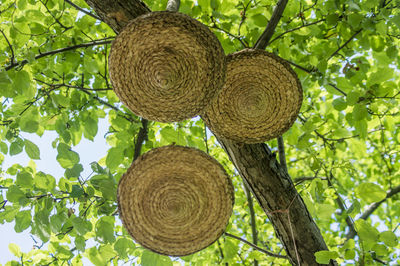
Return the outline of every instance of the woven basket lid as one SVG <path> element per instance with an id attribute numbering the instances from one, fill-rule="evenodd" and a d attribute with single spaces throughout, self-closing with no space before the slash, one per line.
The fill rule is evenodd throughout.
<path id="1" fill-rule="evenodd" d="M 123 29 L 113 42 L 109 58 L 109 71 L 115 93 L 128 108 L 137 115 L 147 119 L 162 122 L 175 122 L 190 118 L 200 114 L 220 90 L 225 80 L 226 64 L 226 58 L 222 46 L 216 37 L 205 25 L 186 15 L 180 13 L 165 11 L 147 13 L 133 20 Z"/>
<path id="2" fill-rule="evenodd" d="M 292 126 L 299 112 L 303 98 L 301 85 L 296 74 L 282 58 L 262 50 L 246 49 L 227 56 L 227 76 L 224 86 L 207 111 L 202 117 L 210 129 L 218 136 L 244 143 L 260 143 L 280 136 Z"/>
<path id="3" fill-rule="evenodd" d="M 132 237 L 144 247 L 161 254 L 172 256 L 185 256 L 198 251 L 208 246 L 218 239 L 224 231 L 231 215 L 234 201 L 234 191 L 231 181 L 222 166 L 214 159 L 200 150 L 179 146 L 166 146 L 151 150 L 134 161 L 131 166 L 121 179 L 118 186 L 118 203 L 120 216 L 124 226 Z"/>

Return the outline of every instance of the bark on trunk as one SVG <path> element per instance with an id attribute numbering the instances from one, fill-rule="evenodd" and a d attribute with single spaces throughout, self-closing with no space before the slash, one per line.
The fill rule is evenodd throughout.
<path id="1" fill-rule="evenodd" d="M 276 234 L 284 246 L 290 260 L 293 265 L 318 265 L 315 261 L 314 253 L 321 250 L 328 250 L 318 227 L 309 213 L 301 197 L 296 190 L 290 177 L 278 163 L 275 156 L 265 144 L 254 144 L 250 145 L 238 143 L 219 138 L 220 143 L 228 154 L 243 179 L 248 185 L 257 200 L 269 218 L 275 230 Z M 144 3 L 139 0 L 85 0 L 95 11 L 99 17 L 117 33 L 126 25 L 128 21 L 144 13 L 150 12 L 150 10 Z M 337 263 L 331 262 L 331 266 Z"/>

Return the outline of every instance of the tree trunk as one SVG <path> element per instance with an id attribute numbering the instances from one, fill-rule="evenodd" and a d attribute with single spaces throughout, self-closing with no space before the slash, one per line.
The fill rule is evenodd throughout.
<path id="1" fill-rule="evenodd" d="M 265 144 L 255 144 L 249 145 L 218 138 L 220 143 L 228 154 L 243 179 L 248 185 L 258 202 L 269 218 L 275 230 L 276 234 L 284 246 L 290 260 L 293 265 L 318 265 L 315 261 L 314 253 L 321 250 L 328 250 L 319 229 L 310 215 L 301 197 L 296 190 L 290 177 L 278 163 L 275 156 Z M 100 18 L 106 23 L 117 33 L 126 25 L 128 21 L 142 14 L 150 12 L 149 8 L 139 0 L 85 0 L 95 11 Z M 331 261 L 331 265 L 337 264 Z"/>

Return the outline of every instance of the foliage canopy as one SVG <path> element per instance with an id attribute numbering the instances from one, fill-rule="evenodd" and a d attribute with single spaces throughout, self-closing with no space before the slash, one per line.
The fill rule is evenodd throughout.
<path id="1" fill-rule="evenodd" d="M 206 250 L 181 259 L 198 265 L 224 263 L 235 264 L 289 264 L 287 259 L 269 255 L 285 255 L 282 246 L 262 209 L 252 201 L 227 155 L 198 119 L 168 124 L 152 122 L 145 124 L 121 104 L 111 88 L 107 67 L 108 52 L 115 33 L 105 23 L 101 23 L 84 1 L 46 0 L 2 0 L 0 10 L 0 163 L 9 157 L 24 152 L 33 160 L 27 165 L 16 164 L 0 171 L 0 224 L 15 222 L 15 232 L 29 231 L 40 243 L 47 243 L 46 248 L 36 248 L 24 254 L 16 244 L 10 244 L 9 249 L 17 258 L 6 265 L 60 265 L 67 262 L 81 266 L 84 256 L 97 266 L 122 261 L 138 262 L 147 265 L 170 265 L 178 263 L 176 259 L 157 255 L 133 243 L 119 222 L 115 194 L 118 181 L 132 161 L 140 129 L 146 126 L 148 130 L 141 152 L 173 143 L 194 147 L 208 152 L 226 168 L 234 183 L 236 203 L 226 234 Z M 286 157 L 289 173 L 328 245 L 329 251 L 317 252 L 316 259 L 320 264 L 335 259 L 341 264 L 379 265 L 383 263 L 400 264 L 400 244 L 398 240 L 400 220 L 400 88 L 399 70 L 400 60 L 400 0 L 295 0 L 288 3 L 267 49 L 290 62 L 300 79 L 304 89 L 304 101 L 298 120 L 283 137 L 286 147 Z M 180 10 L 209 26 L 219 39 L 226 53 L 253 46 L 265 28 L 275 7 L 275 2 L 264 0 L 182 0 Z M 90 165 L 81 165 L 79 155 L 74 149 L 85 138 L 92 141 L 97 134 L 99 118 L 106 118 L 110 124 L 106 139 L 110 147 L 107 155 Z M 29 139 L 30 134 L 42 135 L 47 131 L 54 131 L 59 135 L 51 142 L 58 155 L 56 159 L 65 172 L 59 176 L 48 175 L 45 169 L 36 169 L 35 161 L 41 158 L 40 148 Z M 146 0 L 146 4 L 153 10 L 164 10 L 167 2 Z M 257 243 L 261 251 L 231 236 L 233 235 Z M 84 167 L 90 167 L 93 173 L 89 176 L 81 176 Z M 277 140 L 267 143 L 277 151 Z"/>

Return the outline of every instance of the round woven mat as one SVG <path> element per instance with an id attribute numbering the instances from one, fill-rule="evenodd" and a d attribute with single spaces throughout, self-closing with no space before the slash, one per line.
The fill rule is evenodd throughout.
<path id="1" fill-rule="evenodd" d="M 151 150 L 135 160 L 127 172 L 121 179 L 118 186 L 118 203 L 120 216 L 124 226 L 133 238 L 143 246 L 158 253 L 171 256 L 185 256 L 198 251 L 208 246 L 218 239 L 224 231 L 231 215 L 234 201 L 234 191 L 231 181 L 222 166 L 214 159 L 202 151 L 191 148 L 179 146 L 167 146 Z"/>
<path id="2" fill-rule="evenodd" d="M 226 64 L 226 58 L 222 47 L 215 35 L 204 25 L 189 16 L 180 13 L 165 11 L 148 13 L 133 20 L 123 29 L 112 44 L 109 60 L 109 71 L 114 90 L 122 102 L 137 115 L 150 120 L 165 122 L 175 122 L 190 118 L 200 114 L 220 90 L 225 80 Z"/>
<path id="3" fill-rule="evenodd" d="M 299 112 L 303 98 L 301 85 L 296 74 L 283 59 L 263 50 L 246 49 L 227 56 L 227 77 L 223 88 L 202 117 L 210 129 L 218 136 L 245 143 L 259 143 L 280 136 L 292 126 Z"/>

